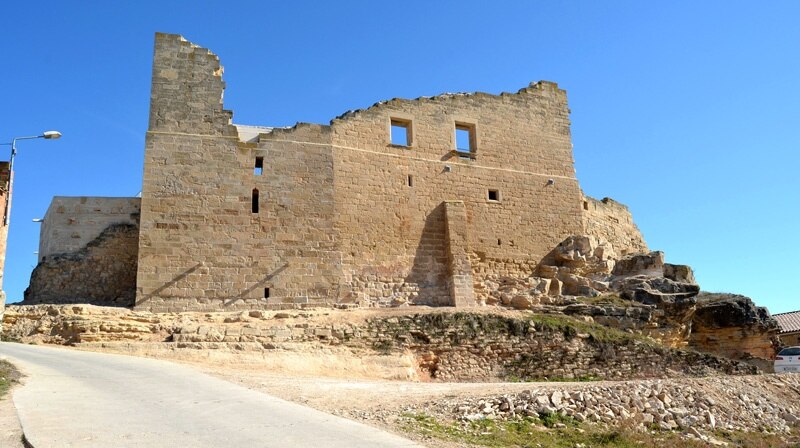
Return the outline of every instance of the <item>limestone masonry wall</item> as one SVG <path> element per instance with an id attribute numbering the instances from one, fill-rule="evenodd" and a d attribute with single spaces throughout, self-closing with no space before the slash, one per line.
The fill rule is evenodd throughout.
<path id="1" fill-rule="evenodd" d="M 140 211 L 140 198 L 106 197 L 69 197 L 55 196 L 51 202 L 41 224 L 38 259 L 40 263 L 49 256 L 79 251 L 96 238 L 108 227 L 115 224 L 127 224 L 138 226 Z"/>
<path id="2" fill-rule="evenodd" d="M 138 225 L 124 223 L 110 225 L 79 251 L 50 255 L 37 265 L 32 274 L 30 285 L 25 291 L 23 304 L 52 303 L 86 303 L 115 306 L 133 306 L 138 247 Z"/>
<path id="3" fill-rule="evenodd" d="M 583 200 L 583 225 L 586 234 L 598 237 L 610 242 L 619 255 L 625 255 L 633 253 L 645 253 L 650 252 L 640 231 L 634 222 L 628 207 L 609 198 L 598 200 L 584 195 Z"/>
<path id="4" fill-rule="evenodd" d="M 800 332 L 796 333 L 791 333 L 783 334 L 779 335 L 781 343 L 785 346 L 800 346 Z"/>
<path id="5" fill-rule="evenodd" d="M 232 112 L 223 108 L 223 69 L 217 56 L 177 35 L 157 33 L 155 41 L 149 125 L 146 138 L 134 306 L 154 311 L 257 309 L 322 304 L 393 306 L 408 304 L 469 306 L 477 303 L 474 286 L 502 276 L 530 277 L 542 257 L 568 236 L 590 232 L 620 245 L 623 252 L 647 248 L 624 206 L 605 200 L 587 206 L 575 175 L 566 92 L 550 81 L 535 82 L 515 93 L 446 94 L 414 99 L 395 99 L 341 115 L 326 125 L 299 123 L 289 129 L 234 125 Z M 122 197 L 112 212 L 110 200 L 55 198 L 42 227 L 40 255 L 42 261 L 56 254 L 78 251 L 136 204 Z M 405 140 L 392 140 L 398 130 L 405 132 Z"/>
<path id="6" fill-rule="evenodd" d="M 304 124 L 281 129 L 235 126 L 222 104 L 222 69 L 216 56 L 174 35 L 157 34 L 154 60 L 150 126 L 146 146 L 137 296 L 137 307 L 156 310 L 209 309 L 312 303 L 352 303 L 362 305 L 395 305 L 403 303 L 446 305 L 455 304 L 444 202 L 463 201 L 466 219 L 460 251 L 471 256 L 459 258 L 459 273 L 471 274 L 470 258 L 483 260 L 478 272 L 490 271 L 494 260 L 510 260 L 530 266 L 568 235 L 582 232 L 581 192 L 574 174 L 566 93 L 551 82 L 539 82 L 510 95 L 462 94 L 385 102 L 335 118 L 329 126 Z M 391 123 L 404 122 L 410 139 L 402 146 L 391 141 Z M 469 129 L 472 147 L 456 155 L 456 129 Z"/>
<path id="7" fill-rule="evenodd" d="M 553 83 L 539 82 L 512 94 L 491 95 L 486 93 L 443 95 L 413 100 L 396 99 L 375 105 L 365 110 L 348 113 L 332 122 L 335 164 L 336 223 L 342 251 L 346 300 L 382 304 L 405 302 L 446 305 L 454 302 L 448 289 L 449 269 L 447 263 L 445 201 L 464 201 L 469 245 L 466 250 L 484 260 L 508 259 L 535 262 L 567 236 L 582 232 L 580 204 L 581 192 L 574 174 L 566 93 Z M 460 123 L 471 125 L 476 140 L 470 157 L 456 155 L 455 128 Z M 410 123 L 411 140 L 409 146 L 392 145 L 388 129 L 393 119 Z M 496 191 L 496 199 L 489 198 L 489 190 Z"/>

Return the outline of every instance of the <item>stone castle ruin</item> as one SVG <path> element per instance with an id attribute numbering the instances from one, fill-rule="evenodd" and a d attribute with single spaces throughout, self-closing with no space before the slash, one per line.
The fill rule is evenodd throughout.
<path id="1" fill-rule="evenodd" d="M 512 94 L 448 94 L 411 100 L 394 99 L 340 115 L 327 125 L 300 123 L 288 129 L 232 124 L 232 112 L 223 108 L 223 69 L 216 55 L 176 35 L 156 34 L 152 89 L 141 198 L 55 198 L 43 220 L 38 265 L 25 298 L 26 303 L 56 300 L 124 304 L 155 311 L 216 310 L 308 304 L 352 304 L 366 307 L 411 304 L 469 306 L 488 300 L 474 287 L 498 276 L 528 277 L 546 254 L 571 234 L 593 235 L 610 243 L 619 255 L 648 249 L 625 206 L 608 199 L 598 201 L 584 196 L 575 176 L 566 93 L 551 82 L 540 81 Z"/>
<path id="2" fill-rule="evenodd" d="M 702 294 L 690 267 L 666 263 L 662 252 L 650 252 L 627 207 L 610 199 L 596 200 L 584 195 L 575 176 L 566 92 L 543 80 L 510 94 L 449 94 L 413 99 L 394 99 L 340 115 L 327 125 L 301 123 L 285 128 L 237 125 L 223 105 L 223 70 L 216 55 L 175 35 L 157 33 L 141 198 L 56 197 L 47 211 L 41 231 L 39 258 L 23 303 L 86 303 L 132 307 L 141 312 L 228 311 L 289 308 L 306 306 L 377 307 L 416 305 L 467 307 L 489 305 L 577 316 L 596 323 L 648 335 L 671 347 L 691 346 L 735 359 L 771 359 L 778 345 L 777 322 L 745 296 Z"/>

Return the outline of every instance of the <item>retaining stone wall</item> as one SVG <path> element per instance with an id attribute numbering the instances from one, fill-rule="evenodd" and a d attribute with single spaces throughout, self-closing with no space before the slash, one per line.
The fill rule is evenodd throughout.
<path id="1" fill-rule="evenodd" d="M 209 325 L 182 328 L 172 336 L 172 341 L 185 348 L 214 348 L 207 343 L 234 344 L 255 344 L 260 347 L 273 348 L 283 343 L 316 342 L 371 349 L 388 353 L 394 351 L 410 351 L 417 357 L 421 377 L 439 381 L 486 381 L 554 378 L 577 379 L 590 377 L 600 379 L 657 378 L 671 376 L 699 376 L 718 373 L 735 374 L 756 374 L 757 369 L 747 364 L 689 350 L 668 348 L 615 330 L 587 324 L 587 333 L 581 333 L 582 323 L 562 316 L 557 318 L 568 325 L 559 328 L 529 320 L 491 315 L 459 313 L 432 313 L 397 317 L 371 319 L 365 324 L 337 324 L 322 326 L 301 323 L 263 327 L 248 325 L 244 327 L 225 327 Z"/>
<path id="2" fill-rule="evenodd" d="M 23 304 L 52 303 L 86 303 L 116 306 L 132 306 L 134 299 L 139 235 L 138 226 L 131 224 L 116 224 L 108 227 L 96 238 L 79 251 L 48 256 L 45 260 L 38 264 L 32 273 L 30 285 L 26 290 Z"/>

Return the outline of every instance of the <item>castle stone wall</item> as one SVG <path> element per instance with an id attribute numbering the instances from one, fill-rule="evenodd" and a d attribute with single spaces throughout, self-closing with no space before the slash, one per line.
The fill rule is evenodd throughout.
<path id="1" fill-rule="evenodd" d="M 58 196 L 53 198 L 41 224 L 38 260 L 41 262 L 52 255 L 76 252 L 85 247 L 90 242 L 94 240 L 108 227 L 115 224 L 127 224 L 135 226 L 139 225 L 140 203 L 140 198 L 82 197 L 62 197 Z"/>
<path id="2" fill-rule="evenodd" d="M 138 225 L 128 223 L 119 223 L 110 225 L 84 247 L 77 251 L 48 255 L 36 266 L 31 275 L 30 286 L 26 289 L 22 304 L 35 304 L 86 303 L 109 306 L 132 306 L 134 300 L 138 250 Z"/>
<path id="3" fill-rule="evenodd" d="M 453 303 L 444 202 L 463 201 L 466 232 L 473 236 L 458 249 L 480 259 L 536 260 L 568 235 L 581 232 L 580 190 L 574 175 L 565 92 L 552 83 L 536 83 L 514 94 L 446 95 L 415 100 L 394 100 L 336 118 L 329 126 L 305 124 L 279 129 L 232 126 L 232 113 L 222 108 L 222 69 L 215 55 L 174 35 L 156 35 L 150 124 L 146 145 L 136 306 L 156 310 L 210 309 L 344 302 L 371 305 L 418 303 L 441 305 Z M 401 119 L 411 127 L 411 146 L 398 146 L 391 143 L 390 126 L 393 119 Z M 456 155 L 455 129 L 460 126 L 472 128 L 473 148 L 468 158 Z M 261 161 L 262 171 L 255 174 L 256 160 Z"/>
<path id="4" fill-rule="evenodd" d="M 583 202 L 583 226 L 586 234 L 598 237 L 611 243 L 617 254 L 621 256 L 634 253 L 648 253 L 649 249 L 640 231 L 636 225 L 628 208 L 624 205 L 609 198 L 598 200 L 584 195 Z"/>
<path id="5" fill-rule="evenodd" d="M 408 100 L 391 100 L 360 111 L 348 113 L 332 122 L 335 177 L 336 221 L 343 259 L 346 300 L 379 305 L 408 302 L 442 305 L 452 302 L 448 283 L 446 223 L 443 202 L 463 200 L 470 239 L 467 251 L 484 261 L 478 272 L 492 273 L 495 260 L 513 260 L 517 266 L 533 265 L 568 235 L 582 233 L 581 192 L 574 174 L 566 94 L 553 83 L 539 82 L 512 94 L 458 94 Z M 455 127 L 460 123 L 474 126 L 475 151 L 469 158 L 456 155 Z M 411 146 L 392 145 L 389 130 L 392 119 L 402 119 L 411 125 Z M 490 200 L 489 191 L 496 191 L 496 200 Z"/>
<path id="6" fill-rule="evenodd" d="M 222 69 L 216 56 L 174 35 L 157 34 L 154 60 L 150 126 L 146 140 L 139 267 L 137 278 L 137 307 L 159 311 L 252 308 L 297 304 L 328 302 L 336 299 L 339 260 L 333 229 L 333 167 L 327 127 L 315 125 L 302 126 L 279 133 L 268 132 L 256 138 L 239 138 L 238 128 L 230 123 L 231 113 L 222 109 Z M 254 172 L 256 158 L 263 158 L 263 170 L 259 175 Z M 253 201 L 258 202 L 258 212 L 253 211 Z"/>

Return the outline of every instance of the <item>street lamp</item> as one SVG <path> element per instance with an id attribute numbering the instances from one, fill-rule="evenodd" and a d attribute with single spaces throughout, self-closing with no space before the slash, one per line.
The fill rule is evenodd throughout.
<path id="1" fill-rule="evenodd" d="M 59 131 L 44 131 L 41 135 L 20 137 L 13 138 L 11 142 L 2 145 L 11 145 L 11 154 L 9 162 L 9 178 L 7 182 L 7 187 L 6 191 L 8 196 L 5 202 L 5 207 L 3 219 L 3 225 L 7 226 L 9 222 L 11 193 L 13 185 L 13 166 L 16 153 L 16 142 L 19 140 L 25 140 L 42 138 L 47 139 L 56 139 L 60 138 L 62 134 Z"/>

